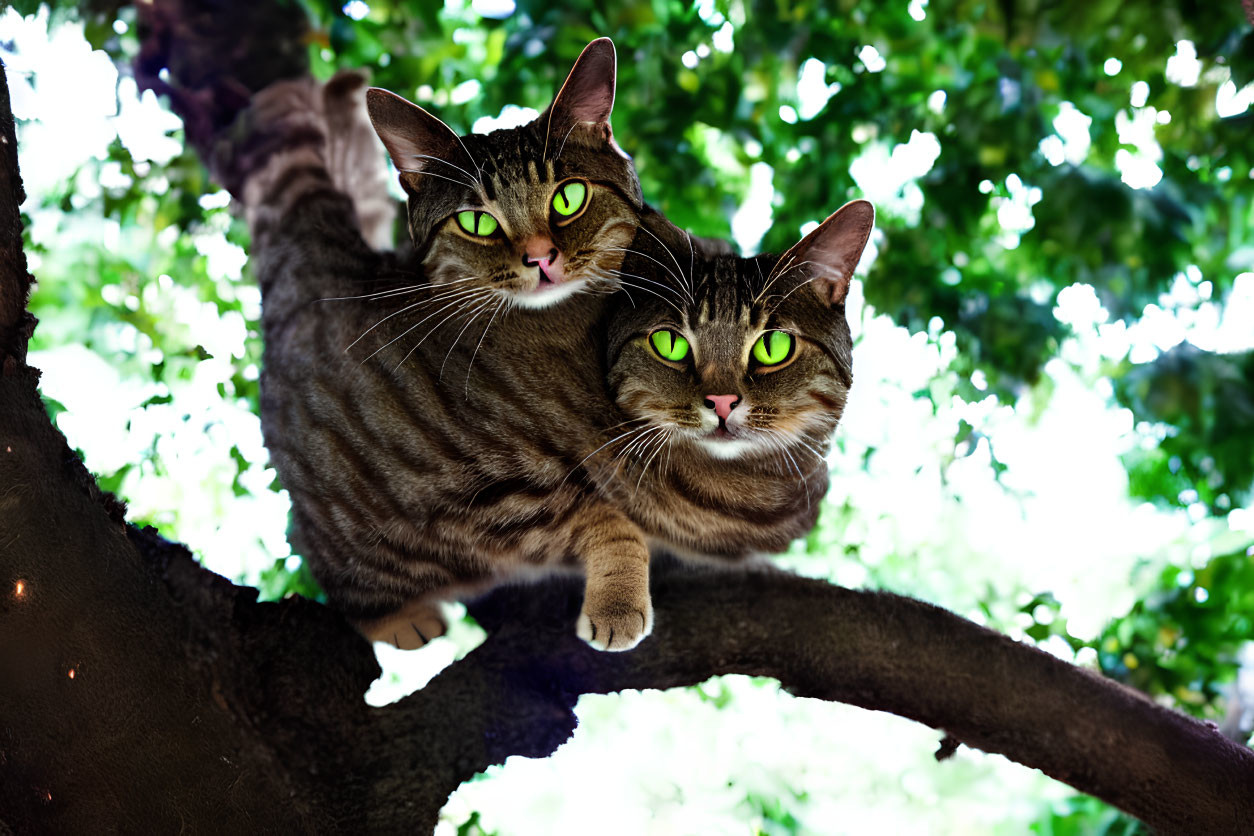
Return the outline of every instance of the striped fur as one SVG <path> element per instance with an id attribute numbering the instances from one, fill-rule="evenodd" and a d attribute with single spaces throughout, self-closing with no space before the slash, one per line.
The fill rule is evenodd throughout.
<path id="1" fill-rule="evenodd" d="M 767 255 L 749 259 L 704 253 L 700 245 L 659 217 L 645 217 L 621 270 L 624 292 L 608 315 L 608 383 L 623 423 L 592 466 L 605 494 L 647 532 L 653 543 L 684 555 L 735 558 L 780 551 L 813 527 L 828 480 L 825 457 L 852 382 L 851 339 L 843 308 L 848 281 L 870 233 L 874 215 L 868 202 L 856 201 L 836 213 L 783 257 Z M 787 362 L 767 368 L 752 358 L 752 345 L 772 329 L 791 333 L 796 347 Z M 648 336 L 660 328 L 671 329 L 687 338 L 691 354 L 681 363 L 665 362 L 649 345 Z M 725 422 L 720 422 L 707 395 L 735 395 L 739 400 Z M 625 462 L 614 455 L 626 449 Z"/>
<path id="2" fill-rule="evenodd" d="M 583 136 L 552 155 L 542 118 L 518 130 L 459 138 L 477 177 L 453 198 L 431 179 L 411 187 L 410 220 L 417 255 L 405 262 L 366 244 L 349 172 L 335 161 L 357 158 L 353 150 L 332 158 L 339 134 L 326 138 L 329 106 L 312 82 L 291 82 L 264 90 L 252 105 L 260 136 L 292 139 L 253 154 L 258 161 L 243 191 L 253 239 L 253 260 L 264 294 L 265 365 L 262 381 L 262 424 L 275 467 L 292 499 L 292 545 L 307 559 L 331 600 L 372 638 L 418 647 L 444 628 L 431 603 L 537 573 L 581 569 L 588 580 L 578 631 L 597 646 L 618 651 L 633 646 L 652 629 L 648 581 L 649 543 L 726 557 L 780 549 L 812 525 L 827 474 L 821 466 L 808 464 L 802 478 L 767 456 L 715 459 L 696 444 L 669 444 L 664 457 L 651 440 L 628 448 L 606 442 L 632 413 L 629 379 L 650 380 L 656 370 L 638 365 L 641 321 L 657 309 L 608 293 L 630 272 L 664 285 L 678 276 L 641 260 L 640 217 L 673 241 L 674 229 L 636 200 L 608 131 Z M 470 195 L 488 202 L 513 229 L 540 225 L 535 197 L 570 175 L 585 178 L 594 190 L 582 223 L 547 230 L 588 278 L 579 292 L 542 311 L 510 303 L 511 282 L 518 272 L 506 241 L 489 247 L 469 239 L 432 213 L 432 203 L 458 208 Z M 739 324 L 744 298 L 730 277 L 757 263 L 707 255 L 698 243 L 687 278 L 701 288 L 686 324 L 716 327 L 726 312 Z M 829 413 L 838 413 L 848 382 L 847 362 L 830 370 Z M 836 414 L 805 430 L 806 443 L 825 444 Z"/>

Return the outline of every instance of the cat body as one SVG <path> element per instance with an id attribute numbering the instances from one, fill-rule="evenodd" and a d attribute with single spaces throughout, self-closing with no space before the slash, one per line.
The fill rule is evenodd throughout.
<path id="1" fill-rule="evenodd" d="M 751 263 L 715 256 L 644 206 L 630 162 L 615 145 L 607 122 L 613 98 L 613 53 L 607 42 L 593 42 L 548 110 L 529 127 L 460 138 L 423 111 L 384 91 L 369 91 L 370 114 L 409 191 L 413 257 L 405 264 L 366 245 L 351 172 L 335 170 L 336 160 L 360 157 L 326 137 L 331 86 L 323 99 L 311 83 L 289 83 L 262 92 L 253 107 L 260 135 L 285 133 L 294 140 L 261 159 L 243 189 L 264 301 L 263 429 L 273 461 L 292 500 L 291 539 L 335 604 L 371 638 L 417 647 L 444 629 L 433 603 L 536 572 L 583 569 L 587 580 L 578 633 L 602 649 L 627 650 L 651 630 L 647 569 L 650 543 L 688 554 L 736 558 L 779 549 L 812 526 L 827 478 L 821 455 L 827 436 L 811 445 L 809 462 L 764 459 L 758 446 L 712 455 L 701 439 L 682 437 L 709 424 L 698 399 L 675 426 L 616 440 L 615 430 L 650 420 L 638 392 L 659 370 L 641 349 L 661 305 L 626 306 L 613 292 L 621 283 L 700 299 L 711 316 L 726 272 Z M 692 248 L 689 277 L 657 268 L 647 240 L 659 236 Z M 699 304 L 671 325 L 700 330 L 704 321 Z M 695 373 L 689 389 L 745 371 Z M 715 358 L 714 341 L 693 333 L 703 357 Z"/>
<path id="2" fill-rule="evenodd" d="M 580 74 L 587 50 L 551 108 L 529 127 L 460 138 L 389 93 L 370 91 L 376 127 L 391 118 L 407 123 L 408 135 L 385 134 L 411 196 L 409 217 L 415 256 L 407 266 L 366 246 L 348 191 L 328 167 L 325 104 L 308 82 L 263 91 L 252 108 L 260 137 L 285 132 L 301 140 L 271 154 L 248 179 L 244 192 L 264 301 L 263 431 L 274 463 L 293 502 L 291 538 L 334 603 L 372 637 L 412 647 L 444 629 L 431 599 L 474 591 L 540 567 L 581 566 L 588 577 L 583 620 L 604 646 L 619 650 L 648 632 L 647 546 L 639 529 L 579 478 L 570 478 L 605 419 L 601 402 L 583 395 L 604 390 L 603 360 L 587 341 L 615 286 L 611 276 L 632 236 L 641 204 L 634 172 L 608 131 L 612 93 L 612 47 L 606 85 L 606 43 L 593 43 L 589 73 Z M 578 208 L 567 182 L 583 185 Z M 499 234 L 480 235 L 486 215 Z M 475 223 L 457 225 L 466 211 Z"/>

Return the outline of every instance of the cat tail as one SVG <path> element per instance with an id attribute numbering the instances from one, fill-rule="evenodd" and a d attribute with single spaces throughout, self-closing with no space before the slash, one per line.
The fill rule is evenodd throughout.
<path id="1" fill-rule="evenodd" d="M 370 75 L 363 71 L 340 71 L 323 88 L 322 102 L 327 130 L 327 165 L 334 185 L 352 200 L 363 237 L 374 249 L 391 249 L 400 202 L 389 194 L 388 185 L 391 180 L 381 144 L 368 115 L 365 96 Z"/>
<path id="2" fill-rule="evenodd" d="M 364 78 L 338 77 L 326 87 L 308 76 L 274 83 L 256 93 L 230 129 L 214 144 L 208 163 L 212 174 L 230 190 L 253 238 L 248 252 L 265 298 L 267 323 L 273 315 L 282 319 L 310 301 L 353 294 L 350 283 L 375 274 L 393 255 L 376 252 L 370 244 L 381 241 L 385 220 L 386 178 L 379 148 L 371 161 L 360 127 L 361 117 L 353 115 L 354 97 L 364 97 Z"/>

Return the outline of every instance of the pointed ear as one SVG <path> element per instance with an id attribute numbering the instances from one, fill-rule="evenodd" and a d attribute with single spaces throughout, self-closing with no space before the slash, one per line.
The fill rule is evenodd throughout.
<path id="1" fill-rule="evenodd" d="M 589 124 L 602 128 L 606 139 L 613 144 L 609 123 L 615 96 L 616 74 L 616 55 L 612 40 L 604 37 L 593 41 L 583 50 L 551 105 L 540 118 L 547 120 L 547 139 L 550 144 L 562 146 L 576 125 Z"/>
<path id="2" fill-rule="evenodd" d="M 462 172 L 476 172 L 478 167 L 469 156 L 457 134 L 443 122 L 420 107 L 395 94 L 380 88 L 370 88 L 366 95 L 367 110 L 375 130 L 387 149 L 406 186 L 416 186 L 420 173 L 430 169 L 431 174 L 465 184 L 469 188 L 474 188 L 474 174 L 468 177 Z"/>
<path id="3" fill-rule="evenodd" d="M 845 302 L 851 279 L 874 226 L 875 213 L 872 203 L 859 198 L 846 204 L 831 215 L 780 258 L 773 272 L 780 273 L 794 268 L 810 278 L 812 286 L 825 302 L 834 306 Z"/>

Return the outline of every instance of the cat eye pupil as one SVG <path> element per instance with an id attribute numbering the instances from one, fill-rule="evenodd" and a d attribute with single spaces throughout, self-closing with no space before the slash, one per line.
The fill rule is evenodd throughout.
<path id="1" fill-rule="evenodd" d="M 773 331 L 761 336 L 755 344 L 753 351 L 754 358 L 760 363 L 767 366 L 782 363 L 789 355 L 793 343 L 791 335 L 782 331 Z"/>
<path id="2" fill-rule="evenodd" d="M 672 330 L 660 330 L 652 334 L 651 341 L 659 356 L 667 360 L 674 362 L 682 360 L 687 356 L 689 348 L 687 340 Z"/>
<path id="3" fill-rule="evenodd" d="M 576 181 L 564 184 L 558 189 L 553 198 L 553 208 L 559 215 L 570 216 L 574 214 L 582 207 L 587 195 L 587 188 L 585 184 Z"/>

